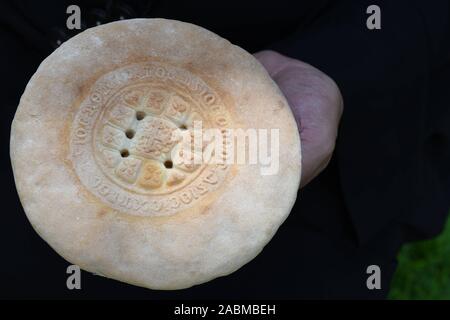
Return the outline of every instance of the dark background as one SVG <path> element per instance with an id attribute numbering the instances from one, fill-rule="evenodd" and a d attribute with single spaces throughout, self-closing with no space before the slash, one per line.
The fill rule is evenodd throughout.
<path id="1" fill-rule="evenodd" d="M 0 237 L 0 298 L 278 298 L 311 298 L 347 297 L 384 298 L 396 265 L 395 257 L 401 245 L 407 240 L 427 238 L 439 234 L 448 212 L 450 190 L 449 103 L 450 65 L 448 21 L 448 2 L 442 1 L 431 4 L 417 1 L 279 1 L 248 1 L 5 1 L 0 4 L 0 36 L 2 47 L 0 59 L 2 108 L 1 127 L 1 172 L 2 219 Z M 233 274 L 189 289 L 171 292 L 159 292 L 140 288 L 82 272 L 82 290 L 69 291 L 66 287 L 66 269 L 69 264 L 53 251 L 33 230 L 26 218 L 15 190 L 9 156 L 9 138 L 11 121 L 26 84 L 42 60 L 58 46 L 58 42 L 68 39 L 76 33 L 65 29 L 68 4 L 79 4 L 84 28 L 124 18 L 147 17 L 162 17 L 194 23 L 210 30 L 251 52 L 271 48 L 312 64 L 331 76 L 340 86 L 345 102 L 345 112 L 336 151 L 328 169 L 303 190 L 289 218 L 259 256 Z M 368 292 L 365 286 L 367 264 L 380 264 L 387 276 L 383 278 L 383 292 Z M 371 31 L 366 28 L 366 8 L 371 4 L 379 4 L 382 10 L 382 30 Z"/>

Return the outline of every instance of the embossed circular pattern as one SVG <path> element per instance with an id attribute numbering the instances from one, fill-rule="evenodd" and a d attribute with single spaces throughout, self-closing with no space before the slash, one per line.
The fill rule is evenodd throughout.
<path id="1" fill-rule="evenodd" d="M 171 157 L 173 152 L 181 152 L 181 143 L 173 139 L 174 130 L 187 130 L 192 133 L 194 121 L 201 121 L 203 128 L 220 128 L 225 129 L 231 125 L 231 118 L 220 98 L 206 83 L 186 70 L 158 63 L 141 63 L 127 66 L 113 71 L 98 79 L 91 89 L 89 96 L 82 102 L 73 124 L 71 136 L 71 156 L 73 165 L 78 176 L 84 185 L 94 194 L 112 207 L 135 215 L 154 216 L 171 214 L 191 205 L 219 186 L 224 179 L 229 168 L 225 165 L 185 164 L 175 162 Z"/>

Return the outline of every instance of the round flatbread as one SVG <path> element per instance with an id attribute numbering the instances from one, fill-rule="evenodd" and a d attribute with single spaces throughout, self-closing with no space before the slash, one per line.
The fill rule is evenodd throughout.
<path id="1" fill-rule="evenodd" d="M 132 284 L 154 289 L 177 289 L 189 287 L 233 272 L 255 257 L 269 241 L 289 213 L 296 199 L 300 178 L 300 141 L 297 126 L 287 102 L 262 65 L 249 53 L 201 27 L 177 21 L 158 19 L 135 19 L 106 24 L 89 29 L 67 41 L 44 60 L 29 82 L 22 97 L 12 125 L 10 151 L 16 185 L 26 214 L 37 233 L 65 259 L 88 271 Z M 224 161 L 181 161 L 187 159 L 180 134 L 204 133 L 208 129 L 221 133 L 220 137 L 201 140 L 191 148 L 190 159 L 195 158 L 199 150 L 215 150 L 209 154 L 216 156 L 221 149 Z M 244 162 L 238 158 L 237 128 L 246 133 L 243 145 L 248 149 Z M 249 156 L 256 145 L 258 157 Z M 218 141 L 224 146 L 217 149 Z"/>

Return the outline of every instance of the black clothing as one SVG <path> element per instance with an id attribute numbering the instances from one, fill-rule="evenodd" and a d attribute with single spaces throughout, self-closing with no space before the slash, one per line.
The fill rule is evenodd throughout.
<path id="1" fill-rule="evenodd" d="M 10 263 L 0 266 L 3 281 L 0 297 L 34 297 L 211 298 L 381 298 L 386 296 L 396 264 L 395 257 L 402 244 L 406 241 L 434 236 L 441 230 L 450 206 L 450 6 L 448 1 L 421 2 L 417 1 L 294 1 L 279 0 L 275 2 L 227 1 L 220 3 L 213 1 L 134 1 L 13 1 L 0 3 L 1 70 L 4 82 L 1 87 L 4 115 L 2 119 L 2 167 L 10 168 L 8 151 L 10 125 L 25 85 L 40 63 L 54 48 L 78 32 L 66 30 L 66 7 L 71 4 L 79 4 L 84 28 L 122 18 L 161 17 L 191 22 L 215 32 L 251 52 L 270 48 L 313 65 L 333 78 L 342 91 L 345 106 L 335 153 L 328 168 L 300 192 L 298 200 L 290 216 L 273 239 L 257 258 L 233 274 L 193 288 L 174 292 L 158 292 L 135 287 L 83 273 L 83 291 L 68 291 L 65 286 L 65 269 L 68 264 L 54 252 L 36 235 L 27 221 L 15 190 L 11 170 L 1 171 L 2 193 L 8 206 L 0 236 L 2 251 Z M 380 265 L 382 273 L 382 290 L 368 290 L 366 286 L 366 267 L 372 264 Z M 381 30 L 368 30 L 366 26 L 366 8 L 374 3 L 381 7 Z"/>

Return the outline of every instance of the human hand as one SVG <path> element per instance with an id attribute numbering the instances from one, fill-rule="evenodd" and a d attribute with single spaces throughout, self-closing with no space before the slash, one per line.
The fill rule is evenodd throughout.
<path id="1" fill-rule="evenodd" d="M 285 56 L 273 51 L 266 50 L 253 54 L 266 69 L 285 96 L 292 110 L 298 124 L 302 147 L 302 170 L 301 187 L 303 187 L 325 169 L 331 158 L 334 149 L 337 136 L 339 123 L 343 110 L 343 100 L 339 88 L 333 80 L 321 71 L 303 62 Z"/>

